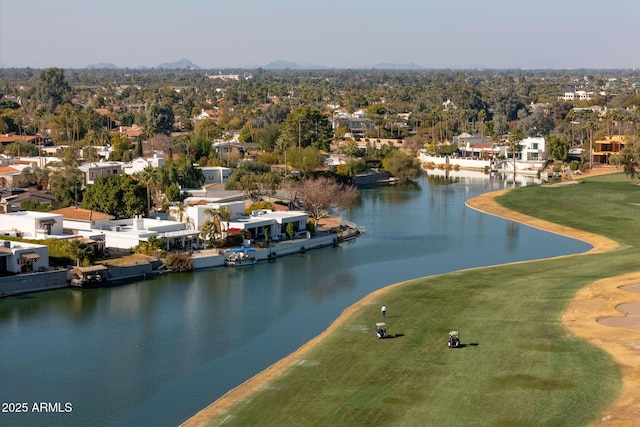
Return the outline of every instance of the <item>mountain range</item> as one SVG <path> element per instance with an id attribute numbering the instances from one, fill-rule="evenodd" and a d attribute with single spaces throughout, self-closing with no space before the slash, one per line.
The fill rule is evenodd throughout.
<path id="1" fill-rule="evenodd" d="M 303 64 L 282 60 L 276 60 L 267 64 L 238 67 L 226 66 L 228 67 L 213 67 L 210 69 L 251 69 L 262 68 L 266 70 L 284 70 L 288 69 L 293 70 L 335 69 L 343 68 L 347 69 L 377 69 L 400 70 L 415 70 L 424 69 L 424 67 L 412 63 L 406 64 L 380 63 L 375 65 L 356 67 L 335 67 L 310 64 Z M 152 67 L 144 66 L 140 66 L 135 69 L 158 69 L 175 70 L 180 69 L 201 70 L 206 68 L 201 67 L 187 59 L 184 58 L 174 62 L 166 62 Z M 90 64 L 85 67 L 87 69 L 117 69 L 122 68 L 112 63 L 101 63 Z M 1 63 L 0 68 L 12 68 Z"/>

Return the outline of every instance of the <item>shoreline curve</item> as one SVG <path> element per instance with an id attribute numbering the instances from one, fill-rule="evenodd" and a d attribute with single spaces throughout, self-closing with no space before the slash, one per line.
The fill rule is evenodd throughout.
<path id="1" fill-rule="evenodd" d="M 638 403 L 640 396 L 640 331 L 602 325 L 596 321 L 604 317 L 621 317 L 622 313 L 616 308 L 621 304 L 636 303 L 640 302 L 640 294 L 618 289 L 622 287 L 640 283 L 640 272 L 620 276 L 604 279 L 593 283 L 580 290 L 569 304 L 561 318 L 563 324 L 571 333 L 596 345 L 611 355 L 620 367 L 623 378 L 623 385 L 621 393 L 616 400 L 606 411 L 597 425 L 616 426 L 625 426 L 634 425 L 640 417 Z M 300 348 L 234 388 L 181 424 L 185 427 L 198 427 L 205 426 L 215 419 L 224 415 L 227 410 L 250 397 L 254 393 L 264 388 L 272 381 L 279 377 L 311 348 L 321 343 L 333 330 L 346 322 L 356 311 L 369 304 L 386 292 L 402 285 L 407 281 L 402 281 L 372 292 L 350 306 L 322 333 L 304 344 Z M 600 253 L 617 249 L 620 244 L 608 238 L 546 221 L 513 211 L 499 205 L 494 199 L 510 190 L 501 190 L 479 195 L 467 201 L 467 206 L 482 212 L 546 231 L 583 241 L 594 247 L 584 254 Z"/>

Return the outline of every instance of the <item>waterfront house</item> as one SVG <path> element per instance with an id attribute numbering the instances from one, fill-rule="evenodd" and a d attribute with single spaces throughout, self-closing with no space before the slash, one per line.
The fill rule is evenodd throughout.
<path id="1" fill-rule="evenodd" d="M 17 242 L 4 240 L 0 240 L 0 273 L 27 273 L 37 271 L 43 271 L 48 269 L 49 265 L 48 246 L 22 242 Z"/>
<path id="2" fill-rule="evenodd" d="M 236 229 L 245 231 L 250 233 L 252 239 L 261 239 L 266 237 L 266 233 L 274 240 L 286 239 L 288 237 L 286 233 L 288 224 L 291 223 L 293 228 L 297 235 L 303 234 L 307 234 L 306 223 L 308 216 L 307 212 L 297 211 L 275 211 L 265 209 L 253 211 L 251 215 L 245 215 L 232 218 L 229 224 L 229 229 Z"/>
<path id="3" fill-rule="evenodd" d="M 167 243 L 166 249 L 177 248 L 190 248 L 193 242 L 197 240 L 199 230 L 188 228 L 184 222 L 166 220 L 151 218 L 134 217 L 136 218 L 116 219 L 109 221 L 109 224 L 98 229 L 93 229 L 92 232 L 100 232 L 104 234 L 105 238 L 105 244 L 107 248 L 128 249 L 138 245 L 142 242 L 148 241 L 151 237 L 166 239 Z"/>
<path id="4" fill-rule="evenodd" d="M 593 161 L 596 164 L 609 164 L 610 156 L 619 154 L 625 146 L 626 141 L 626 137 L 622 135 L 613 135 L 611 136 L 606 136 L 602 139 L 594 140 Z"/>
<path id="5" fill-rule="evenodd" d="M 529 137 L 519 141 L 520 151 L 515 153 L 516 160 L 526 162 L 540 163 L 542 161 L 546 161 L 547 159 L 545 139 L 542 137 Z M 513 153 L 510 152 L 507 145 L 502 145 L 500 148 L 500 155 L 507 159 L 513 159 Z"/>
<path id="6" fill-rule="evenodd" d="M 19 212 L 12 212 L 0 215 L 0 234 L 15 236 L 31 239 L 45 239 L 54 236 L 63 236 L 63 219 L 62 215 L 48 212 L 47 213 L 30 211 L 21 211 Z"/>
<path id="7" fill-rule="evenodd" d="M 213 211 L 227 209 L 229 212 L 231 217 L 237 217 L 245 215 L 245 201 L 232 201 L 230 202 L 209 202 L 195 203 L 188 206 L 184 209 L 185 218 L 189 218 L 187 221 L 191 223 L 195 229 L 200 230 L 205 222 L 212 218 L 206 213 L 209 209 Z M 170 214 L 174 219 L 179 219 L 178 208 L 173 205 L 170 209 Z"/>
<path id="8" fill-rule="evenodd" d="M 128 250 L 153 237 L 158 238 L 163 238 L 167 240 L 167 250 L 173 248 L 189 248 L 193 241 L 197 240 L 198 230 L 187 227 L 186 222 L 173 221 L 154 218 L 144 218 L 140 217 L 119 219 L 105 213 L 74 207 L 68 207 L 50 213 L 60 218 L 59 234 L 58 238 L 68 238 L 81 236 L 90 240 L 96 246 L 97 252 L 105 248 L 112 248 L 122 250 Z M 4 216 L 0 215 L 0 224 Z"/>
<path id="9" fill-rule="evenodd" d="M 98 211 L 84 209 L 79 207 L 71 206 L 52 211 L 49 213 L 60 214 L 63 218 L 63 226 L 64 230 L 72 233 L 80 230 L 85 231 L 89 231 L 95 229 L 101 229 L 110 225 L 111 220 L 115 220 L 115 217 Z"/>

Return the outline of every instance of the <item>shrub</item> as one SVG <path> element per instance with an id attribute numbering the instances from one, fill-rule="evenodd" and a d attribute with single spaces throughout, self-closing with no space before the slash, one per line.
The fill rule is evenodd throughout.
<path id="1" fill-rule="evenodd" d="M 243 243 L 244 237 L 242 233 L 233 233 L 229 235 L 228 235 L 225 240 L 225 246 L 229 247 L 234 246 L 241 246 Z"/>
<path id="2" fill-rule="evenodd" d="M 273 207 L 271 202 L 263 201 L 259 201 L 261 202 L 254 203 L 249 206 L 245 211 L 247 214 L 251 214 L 253 211 L 257 210 L 261 210 L 265 209 L 269 210 L 273 210 Z"/>
<path id="3" fill-rule="evenodd" d="M 185 272 L 192 271 L 194 267 L 194 262 L 188 254 L 184 253 L 171 253 L 165 258 L 164 263 L 165 267 L 169 270 L 179 272 Z"/>
<path id="4" fill-rule="evenodd" d="M 316 225 L 315 221 L 311 219 L 307 221 L 306 226 L 307 231 L 310 232 L 311 235 L 315 235 L 316 233 Z"/>

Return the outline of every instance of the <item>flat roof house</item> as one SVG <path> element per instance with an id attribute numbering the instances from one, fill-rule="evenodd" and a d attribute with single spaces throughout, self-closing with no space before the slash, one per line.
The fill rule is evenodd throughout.
<path id="1" fill-rule="evenodd" d="M 229 180 L 230 176 L 234 169 L 224 167 L 216 166 L 211 167 L 200 167 L 205 179 L 204 185 L 211 184 L 226 184 Z"/>
<path id="2" fill-rule="evenodd" d="M 20 212 L 12 212 L 0 215 L 0 234 L 10 235 L 33 239 L 45 239 L 54 236 L 63 236 L 63 216 L 59 214 L 29 211 L 22 211 Z"/>
<path id="3" fill-rule="evenodd" d="M 229 229 L 238 229 L 250 232 L 253 239 L 265 237 L 265 229 L 271 238 L 277 240 L 287 238 L 286 229 L 288 224 L 292 222 L 295 233 L 306 232 L 306 223 L 308 216 L 307 212 L 297 211 L 274 211 L 265 209 L 254 211 L 251 215 L 232 218 L 229 224 Z"/>
<path id="4" fill-rule="evenodd" d="M 29 243 L 0 240 L 0 272 L 8 272 L 17 274 L 38 271 L 43 271 L 49 268 L 49 264 L 48 247 L 45 245 L 41 245 Z"/>
<path id="5" fill-rule="evenodd" d="M 114 175 L 121 175 L 123 172 L 123 164 L 119 162 L 88 162 L 77 167 L 82 172 L 84 185 L 93 184 L 95 180 L 103 176 Z"/>

